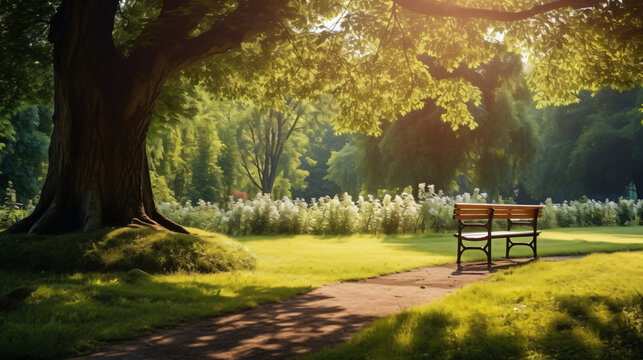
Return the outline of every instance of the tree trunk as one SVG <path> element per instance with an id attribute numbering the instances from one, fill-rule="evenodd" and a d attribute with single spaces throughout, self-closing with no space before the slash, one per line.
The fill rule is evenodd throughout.
<path id="1" fill-rule="evenodd" d="M 113 16 L 119 1 L 64 1 L 52 22 L 50 38 L 54 43 L 54 66 L 55 98 L 54 128 L 49 153 L 49 169 L 39 202 L 31 215 L 11 228 L 10 232 L 55 233 L 80 230 L 87 231 L 106 226 L 142 226 L 187 233 L 185 229 L 169 220 L 159 213 L 153 198 L 147 160 L 145 139 L 155 103 L 168 72 L 166 67 L 159 61 L 142 65 L 122 58 L 114 47 L 111 37 Z"/>

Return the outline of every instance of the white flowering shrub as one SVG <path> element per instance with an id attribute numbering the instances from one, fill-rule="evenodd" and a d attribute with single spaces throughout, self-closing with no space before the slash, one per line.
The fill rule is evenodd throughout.
<path id="1" fill-rule="evenodd" d="M 353 202 L 352 197 L 346 193 L 342 195 L 341 199 L 336 195 L 332 198 L 327 196 L 317 199 L 312 199 L 310 209 L 311 213 L 311 232 L 317 234 L 350 234 L 356 232 L 359 226 L 359 210 L 358 205 Z"/>
<path id="2" fill-rule="evenodd" d="M 551 198 L 547 198 L 544 204 L 543 212 L 542 217 L 538 222 L 538 227 L 545 229 L 552 228 L 557 226 L 557 212 L 561 210 L 558 209 L 562 206 L 559 204 L 554 204 Z"/>
<path id="3" fill-rule="evenodd" d="M 637 206 L 635 200 L 626 200 L 620 199 L 617 205 L 616 212 L 616 223 L 621 226 L 628 225 L 634 221 L 636 216 L 636 212 Z"/>
<path id="4" fill-rule="evenodd" d="M 407 190 L 398 195 L 386 194 L 380 199 L 371 195 L 361 196 L 355 201 L 349 194 L 312 199 L 309 203 L 301 199 L 290 199 L 286 197 L 275 201 L 267 194 L 259 194 L 252 199 L 230 199 L 225 207 L 201 201 L 194 207 L 189 201 L 182 205 L 174 202 L 158 204 L 159 209 L 168 217 L 183 225 L 235 235 L 292 234 L 340 234 L 369 233 L 402 234 L 456 230 L 456 223 L 453 219 L 453 208 L 455 203 L 466 202 L 485 203 L 487 195 L 478 189 L 471 192 L 448 197 L 441 191 L 436 191 L 433 185 L 419 184 L 417 198 Z M 643 222 L 643 200 L 596 201 L 585 198 L 556 205 L 550 198 L 544 202 L 543 216 L 538 223 L 540 228 L 583 226 L 626 225 Z M 497 221 L 497 227 L 507 226 L 504 221 Z"/>
<path id="5" fill-rule="evenodd" d="M 357 201 L 358 213 L 359 215 L 357 227 L 357 231 L 363 233 L 376 233 L 381 225 L 381 219 L 380 215 L 382 206 L 379 200 L 368 194 L 366 201 L 361 195 Z"/>

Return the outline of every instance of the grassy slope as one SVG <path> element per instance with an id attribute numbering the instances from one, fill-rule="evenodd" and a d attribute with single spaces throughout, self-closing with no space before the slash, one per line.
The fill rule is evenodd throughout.
<path id="1" fill-rule="evenodd" d="M 638 292 L 643 292 L 643 252 L 598 254 L 581 259 L 562 262 L 540 262 L 496 274 L 488 281 L 473 284 L 436 303 L 407 310 L 403 313 L 378 320 L 355 336 L 351 341 L 338 347 L 302 357 L 306 359 L 579 359 L 641 359 L 643 355 L 643 299 Z"/>
<path id="2" fill-rule="evenodd" d="M 324 284 L 352 278 L 368 277 L 383 273 L 397 272 L 421 266 L 455 261 L 455 241 L 449 234 L 431 234 L 420 236 L 356 236 L 342 237 L 320 236 L 254 237 L 240 239 L 257 257 L 257 270 L 215 274 L 187 274 L 157 275 L 131 282 L 124 273 L 80 273 L 68 275 L 9 271 L 0 271 L 0 294 L 18 286 L 32 286 L 36 288 L 19 309 L 9 312 L 0 311 L 0 358 L 10 355 L 47 358 L 88 351 L 99 341 L 134 337 L 153 327 L 170 326 L 185 320 L 237 310 L 295 295 Z M 542 255 L 635 249 L 643 249 L 643 227 L 611 227 L 607 228 L 548 230 L 543 234 L 539 249 Z M 494 255 L 503 256 L 504 249 L 501 241 L 496 241 Z M 482 258 L 481 253 L 471 251 L 464 259 Z M 526 249 L 516 248 L 512 255 L 527 255 Z M 219 236 L 195 230 L 204 237 Z"/>

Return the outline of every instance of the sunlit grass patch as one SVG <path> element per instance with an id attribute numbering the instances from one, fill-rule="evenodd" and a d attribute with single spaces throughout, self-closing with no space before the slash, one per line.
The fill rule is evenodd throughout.
<path id="1" fill-rule="evenodd" d="M 563 359 L 640 359 L 643 354 L 643 291 L 643 252 L 591 255 L 584 259 L 561 262 L 539 262 L 524 267 L 507 270 L 493 276 L 489 281 L 473 284 L 437 303 L 410 309 L 401 314 L 381 319 L 362 331 L 346 344 L 304 358 L 309 359 Z"/>

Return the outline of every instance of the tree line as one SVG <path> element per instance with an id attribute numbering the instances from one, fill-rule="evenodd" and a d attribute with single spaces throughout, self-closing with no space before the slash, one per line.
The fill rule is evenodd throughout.
<path id="1" fill-rule="evenodd" d="M 381 135 L 338 134 L 332 123 L 333 102 L 303 103 L 293 101 L 288 108 L 266 111 L 252 104 L 217 99 L 200 87 L 179 99 L 169 96 L 154 118 L 147 142 L 151 181 L 157 202 L 227 202 L 230 197 L 253 196 L 259 192 L 270 194 L 276 199 L 287 197 L 310 199 L 347 192 L 355 197 L 360 194 L 395 193 L 421 183 L 432 184 L 450 194 L 471 192 L 478 187 L 487 193 L 490 201 L 501 199 L 523 202 L 541 202 L 550 197 L 557 202 L 586 196 L 597 199 L 640 196 L 643 185 L 643 128 L 639 105 L 643 100 L 643 88 L 626 91 L 602 90 L 593 95 L 588 92 L 582 93 L 577 104 L 536 109 L 525 86 L 521 60 L 514 56 L 495 60 L 477 69 L 469 70 L 467 76 L 483 90 L 483 103 L 471 110 L 479 127 L 455 130 L 440 119 L 441 111 L 431 100 L 423 108 L 383 125 Z M 0 187 L 14 186 L 18 203 L 25 205 L 37 198 L 47 171 L 47 151 L 52 128 L 52 107 L 30 106 L 19 111 L 10 118 L 11 127 L 0 155 Z"/>

